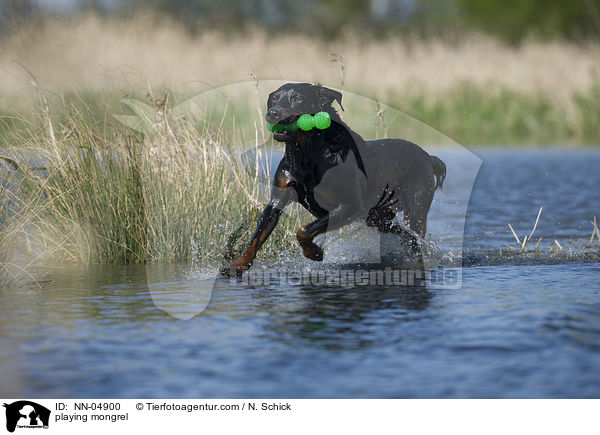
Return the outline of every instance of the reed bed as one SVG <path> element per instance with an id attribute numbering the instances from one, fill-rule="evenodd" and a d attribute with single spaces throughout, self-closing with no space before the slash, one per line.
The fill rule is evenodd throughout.
<path id="1" fill-rule="evenodd" d="M 11 252 L 31 258 L 42 256 L 60 261 L 125 264 L 151 261 L 184 262 L 194 261 L 203 265 L 221 265 L 228 245 L 236 254 L 249 238 L 265 200 L 266 190 L 257 173 L 249 172 L 237 158 L 239 150 L 232 150 L 226 132 L 200 122 L 177 123 L 168 117 L 169 107 L 161 106 L 162 118 L 153 124 L 153 132 L 138 134 L 108 119 L 92 122 L 93 117 L 83 109 L 63 101 L 58 118 L 68 121 L 57 125 L 41 110 L 41 118 L 22 130 L 18 147 L 2 150 L 1 163 L 11 167 L 1 173 L 19 180 L 18 191 L 3 182 L 1 195 L 19 198 L 20 203 L 30 204 L 26 209 L 16 204 L 6 209 L 4 197 L 0 231 L 4 266 L 9 263 Z M 292 245 L 301 215 L 297 208 L 285 215 L 263 250 L 267 256 L 276 246 L 278 253 Z M 21 214 L 27 214 L 27 225 L 11 226 Z M 18 239 L 26 239 L 19 251 L 13 242 Z M 230 240 L 231 233 L 236 233 L 236 239 Z M 45 121 L 46 128 L 38 128 Z"/>
<path id="2" fill-rule="evenodd" d="M 15 232 L 15 228 L 14 224 L 16 221 L 12 219 L 14 215 L 14 209 L 21 205 L 14 203 L 19 201 L 19 195 L 14 193 L 17 188 L 9 161 L 4 160 L 0 160 L 0 286 L 5 286 L 11 276 L 14 276 L 9 255 L 13 248 L 14 240 L 12 236 Z"/>
<path id="3" fill-rule="evenodd" d="M 22 28 L 0 41 L 0 113 L 26 106 L 29 95 L 38 99 L 21 64 L 33 72 L 46 90 L 60 94 L 89 95 L 91 99 L 116 101 L 133 92 L 143 92 L 147 85 L 168 88 L 173 95 L 190 96 L 212 88 L 253 78 L 319 82 L 366 96 L 406 112 L 463 144 L 598 144 L 600 138 L 600 45 L 592 42 L 576 44 L 572 42 L 527 40 L 515 48 L 482 34 L 472 33 L 452 37 L 423 39 L 404 35 L 380 39 L 351 34 L 329 41 L 298 34 L 270 35 L 266 29 L 253 29 L 240 36 L 198 29 L 192 35 L 174 21 L 162 15 L 143 14 L 125 19 L 105 18 L 89 14 L 60 19 L 49 19 Z"/>
<path id="4" fill-rule="evenodd" d="M 194 34 L 189 33 L 181 24 L 167 17 L 150 13 L 140 13 L 135 16 L 120 19 L 89 14 L 60 19 L 49 19 L 23 26 L 0 42 L 0 70 L 4 76 L 0 86 L 1 95 L 28 86 L 15 60 L 27 65 L 47 88 L 55 90 L 104 90 L 118 82 L 121 89 L 146 84 L 206 84 L 217 86 L 248 79 L 253 72 L 258 79 L 314 80 L 383 99 L 391 89 L 425 89 L 430 96 L 441 96 L 461 82 L 484 87 L 494 83 L 524 95 L 545 94 L 557 99 L 569 100 L 574 93 L 586 93 L 598 79 L 600 61 L 600 47 L 594 43 L 577 44 L 564 41 L 545 41 L 527 40 L 517 47 L 508 45 L 483 34 L 469 33 L 452 37 L 426 39 L 402 35 L 381 39 L 350 33 L 333 40 L 295 34 L 270 34 L 268 29 L 256 29 L 233 35 L 198 28 Z"/>

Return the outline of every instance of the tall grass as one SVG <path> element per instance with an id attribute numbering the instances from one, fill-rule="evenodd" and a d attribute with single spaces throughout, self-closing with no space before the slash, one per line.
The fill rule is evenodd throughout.
<path id="1" fill-rule="evenodd" d="M 22 278 L 31 279 L 28 268 L 40 258 L 34 250 L 30 250 L 28 258 L 23 258 L 17 247 L 27 245 L 26 233 L 35 226 L 35 221 L 44 208 L 45 202 L 42 198 L 41 191 L 37 183 L 32 183 L 28 176 L 29 172 L 27 164 L 30 159 L 23 154 L 24 149 L 3 149 L 0 153 L 0 288 L 11 282 L 19 282 Z"/>
<path id="2" fill-rule="evenodd" d="M 586 93 L 577 93 L 574 98 L 577 109 L 577 122 L 578 128 L 577 133 L 584 143 L 585 142 L 597 144 L 600 143 L 600 82 L 596 82 Z"/>
<path id="3" fill-rule="evenodd" d="M 95 123 L 85 109 L 63 101 L 58 118 L 68 119 L 67 123 L 39 129 L 40 121 L 33 122 L 20 136 L 19 150 L 28 150 L 13 158 L 23 174 L 19 194 L 24 198 L 36 198 L 37 208 L 29 215 L 30 223 L 26 232 L 30 256 L 46 253 L 51 258 L 84 263 L 137 263 L 149 261 L 196 261 L 202 264 L 219 265 L 223 260 L 228 242 L 238 253 L 248 240 L 266 197 L 257 173 L 252 173 L 242 166 L 237 156 L 239 150 L 230 149 L 227 133 L 201 123 L 186 122 L 177 124 L 166 116 L 154 124 L 152 132 L 144 135 L 136 134 L 107 120 Z M 276 246 L 278 250 L 292 245 L 296 228 L 301 224 L 299 210 L 282 217 L 282 223 L 265 246 L 266 256 Z M 237 232 L 236 240 L 230 240 L 231 234 Z M 3 194 L 11 194 L 11 189 L 5 189 Z M 169 113 L 163 106 L 160 113 Z M 2 252 L 11 247 L 5 245 Z"/>
<path id="4" fill-rule="evenodd" d="M 600 100 L 598 92 L 598 85 L 593 85 L 588 92 L 574 95 L 569 104 L 559 104 L 542 94 L 526 96 L 504 88 L 492 87 L 484 88 L 467 84 L 463 84 L 446 93 L 446 97 L 433 101 L 423 94 L 406 97 L 396 97 L 396 106 L 420 120 L 442 132 L 462 144 L 479 146 L 486 145 L 560 145 L 577 144 L 596 145 L 600 144 Z"/>
<path id="5" fill-rule="evenodd" d="M 5 286 L 10 275 L 9 262 L 9 255 L 12 249 L 12 245 L 14 241 L 11 236 L 13 233 L 12 228 L 12 210 L 14 207 L 14 198 L 17 197 L 13 192 L 14 188 L 14 184 L 12 170 L 9 163 L 3 159 L 0 159 L 0 286 Z"/>
<path id="6" fill-rule="evenodd" d="M 125 19 L 105 18 L 95 15 L 82 15 L 59 19 L 51 19 L 24 26 L 0 42 L 0 95 L 28 87 L 28 80 L 14 60 L 23 63 L 39 78 L 46 88 L 54 90 L 104 90 L 115 86 L 125 89 L 147 83 L 186 86 L 207 84 L 213 86 L 248 80 L 252 72 L 258 79 L 276 79 L 318 81 L 341 87 L 340 65 L 336 60 L 343 56 L 345 89 L 382 99 L 392 90 L 423 90 L 431 97 L 437 96 L 463 82 L 485 87 L 493 83 L 525 95 L 541 93 L 556 99 L 569 100 L 574 92 L 585 92 L 600 74 L 600 48 L 597 43 L 576 44 L 564 41 L 545 41 L 527 40 L 518 46 L 510 46 L 483 34 L 471 33 L 455 38 L 424 38 L 401 35 L 378 39 L 359 34 L 349 34 L 333 40 L 294 34 L 269 34 L 268 29 L 255 29 L 238 36 L 200 29 L 192 35 L 179 23 L 161 15 L 139 14 Z"/>
<path id="7" fill-rule="evenodd" d="M 211 31 L 188 33 L 177 23 L 161 15 L 142 15 L 126 20 L 87 15 L 60 19 L 48 19 L 36 25 L 26 26 L 0 40 L 0 114 L 26 113 L 31 100 L 37 100 L 37 92 L 31 87 L 29 69 L 45 89 L 87 106 L 97 120 L 116 111 L 114 106 L 123 96 L 144 93 L 146 86 L 168 88 L 174 96 L 188 97 L 219 86 L 254 78 L 319 82 L 372 98 L 410 114 L 463 144 L 471 145 L 504 144 L 596 144 L 600 142 L 600 84 L 600 44 L 578 44 L 562 41 L 525 41 L 518 46 L 509 46 L 482 34 L 466 34 L 454 39 L 426 39 L 394 36 L 381 40 L 349 34 L 334 40 L 322 40 L 303 35 L 279 34 L 274 38 L 261 28 L 250 31 L 242 38 Z M 0 122 L 0 134 L 22 127 L 20 117 L 4 117 Z M 53 119 L 66 124 L 67 119 Z"/>

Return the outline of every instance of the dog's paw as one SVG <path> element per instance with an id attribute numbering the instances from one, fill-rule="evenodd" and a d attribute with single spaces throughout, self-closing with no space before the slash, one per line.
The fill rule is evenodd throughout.
<path id="1" fill-rule="evenodd" d="M 225 277 L 229 277 L 234 276 L 236 275 L 232 275 L 232 271 L 231 267 L 223 267 L 219 272 L 220 276 Z"/>
<path id="2" fill-rule="evenodd" d="M 324 252 L 322 248 L 314 243 L 307 243 L 302 245 L 303 251 L 304 256 L 314 261 L 323 261 L 324 256 Z"/>
<path id="3" fill-rule="evenodd" d="M 220 270 L 220 275 L 224 277 L 240 277 L 243 275 L 244 271 L 248 270 L 249 266 L 250 265 L 246 265 L 238 264 L 238 262 L 234 262 L 229 266 L 225 267 Z"/>

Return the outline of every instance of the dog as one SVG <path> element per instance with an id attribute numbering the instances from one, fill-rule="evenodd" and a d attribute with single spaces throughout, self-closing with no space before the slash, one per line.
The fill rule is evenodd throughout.
<path id="1" fill-rule="evenodd" d="M 446 173 L 446 165 L 437 157 L 430 155 L 416 144 L 400 139 L 383 139 L 366 141 L 343 121 L 333 105 L 336 101 L 343 112 L 342 93 L 317 84 L 305 83 L 287 83 L 268 95 L 266 118 L 267 123 L 290 125 L 303 114 L 314 114 L 324 111 L 332 118 L 329 128 L 306 131 L 299 129 L 277 129 L 273 134 L 274 140 L 285 143 L 285 152 L 273 177 L 270 200 L 262 212 L 250 242 L 239 258 L 223 271 L 223 275 L 238 276 L 251 266 L 258 251 L 276 226 L 285 207 L 292 202 L 298 202 L 317 219 L 297 230 L 296 236 L 305 257 L 315 261 L 323 261 L 323 249 L 314 242 L 315 237 L 361 219 L 382 233 L 400 233 L 411 255 L 423 263 L 418 239 L 425 236 L 427 228 L 427 216 L 436 190 L 442 188 Z M 399 224 L 395 218 L 401 211 L 408 226 Z"/>

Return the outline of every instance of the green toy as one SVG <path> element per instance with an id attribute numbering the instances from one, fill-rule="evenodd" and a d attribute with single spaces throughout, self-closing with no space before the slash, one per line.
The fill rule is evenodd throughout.
<path id="1" fill-rule="evenodd" d="M 323 130 L 328 128 L 331 124 L 331 118 L 328 112 L 319 112 L 314 115 L 306 114 L 301 115 L 297 120 L 292 123 L 286 124 L 272 124 L 267 121 L 267 127 L 269 131 L 280 133 L 284 131 L 295 131 L 299 128 L 304 131 L 309 131 L 316 127 L 318 129 Z"/>

